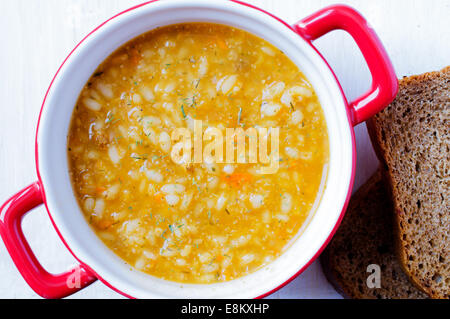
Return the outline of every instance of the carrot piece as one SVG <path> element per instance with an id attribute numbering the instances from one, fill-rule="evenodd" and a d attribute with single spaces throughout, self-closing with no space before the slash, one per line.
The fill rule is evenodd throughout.
<path id="1" fill-rule="evenodd" d="M 214 37 L 209 40 L 209 44 L 210 46 L 214 46 L 214 45 L 219 48 L 224 50 L 229 48 L 228 47 L 227 42 L 222 39 L 218 37 Z"/>
<path id="2" fill-rule="evenodd" d="M 141 59 L 141 57 L 138 50 L 136 48 L 132 48 L 129 54 L 130 60 L 133 66 L 137 66 L 139 63 Z"/>
<path id="3" fill-rule="evenodd" d="M 301 160 L 290 160 L 288 164 L 290 169 L 297 169 L 301 168 L 303 163 L 302 162 Z"/>
<path id="4" fill-rule="evenodd" d="M 155 201 L 157 202 L 161 202 L 163 197 L 163 195 L 160 191 L 159 193 L 154 194 Z"/>
<path id="5" fill-rule="evenodd" d="M 111 220 L 106 220 L 102 219 L 97 225 L 100 229 L 104 230 L 110 227 L 113 223 L 113 221 Z"/>
<path id="6" fill-rule="evenodd" d="M 251 182 L 252 180 L 252 175 L 248 173 L 234 173 L 230 175 L 223 175 L 222 179 L 228 184 L 231 186 L 236 188 L 240 188 L 243 184 L 247 184 Z"/>
<path id="7" fill-rule="evenodd" d="M 228 47 L 226 43 L 223 39 L 219 38 L 217 38 L 217 43 L 219 47 L 219 48 L 223 49 L 227 49 Z"/>
<path id="8" fill-rule="evenodd" d="M 96 188 L 96 193 L 100 194 L 98 193 L 103 193 L 106 189 L 106 187 L 99 186 L 97 187 Z"/>

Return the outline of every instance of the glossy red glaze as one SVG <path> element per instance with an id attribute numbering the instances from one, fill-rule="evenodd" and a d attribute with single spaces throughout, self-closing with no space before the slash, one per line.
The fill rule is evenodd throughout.
<path id="1" fill-rule="evenodd" d="M 299 34 L 312 45 L 311 41 L 335 29 L 343 29 L 351 34 L 359 46 L 368 64 L 373 77 L 372 89 L 347 107 L 348 125 L 353 126 L 365 120 L 382 109 L 391 102 L 397 92 L 398 84 L 393 68 L 381 43 L 373 31 L 359 13 L 347 6 L 332 6 L 324 9 L 314 14 L 291 27 L 285 22 L 271 14 L 252 5 L 235 0 L 230 0 L 236 3 L 247 6 L 265 13 L 276 19 Z M 92 269 L 77 258 L 61 235 L 46 205 L 47 211 L 55 229 L 67 248 L 80 263 L 81 285 L 77 288 L 69 288 L 67 284 L 68 277 L 73 273 L 74 269 L 59 275 L 53 275 L 44 270 L 35 257 L 24 237 L 20 227 L 20 223 L 22 216 L 35 207 L 45 202 L 45 192 L 40 188 L 41 180 L 38 159 L 38 143 L 36 134 L 36 165 L 39 181 L 31 185 L 15 195 L 3 205 L 0 211 L 0 233 L 11 256 L 22 275 L 29 285 L 40 295 L 47 298 L 59 298 L 67 296 L 87 286 L 97 278 L 113 290 L 129 298 L 133 297 L 117 289 L 103 279 L 100 274 L 95 273 Z M 317 258 L 331 239 L 338 227 L 343 217 L 350 197 L 354 179 L 356 158 L 356 149 L 353 129 L 351 131 L 352 144 L 353 148 L 351 181 L 349 186 L 345 203 L 337 223 L 327 239 L 320 249 L 308 263 L 286 282 L 257 298 L 263 298 L 283 287 L 295 278 Z M 64 61 L 55 75 L 48 89 L 43 102 L 39 118 L 38 127 L 48 93 L 60 69 L 83 41 L 109 21 L 125 13 L 158 0 L 154 0 L 133 7 L 116 15 L 103 23 L 86 36 L 74 49 Z M 334 73 L 330 68 L 340 89 L 344 101 L 346 102 L 345 96 Z M 317 54 L 321 55 L 313 46 Z"/>
<path id="2" fill-rule="evenodd" d="M 353 126 L 365 121 L 380 111 L 392 101 L 396 95 L 398 90 L 398 82 L 395 71 L 381 42 L 375 32 L 368 24 L 366 20 L 355 10 L 350 7 L 343 5 L 337 5 L 325 8 L 300 21 L 300 22 L 294 25 L 294 29 L 307 40 L 312 41 L 334 30 L 343 29 L 352 36 L 360 49 L 366 61 L 372 76 L 372 84 L 370 90 L 354 101 L 350 103 L 350 110 Z"/>
<path id="3" fill-rule="evenodd" d="M 40 184 L 36 182 L 25 188 L 10 198 L 0 209 L 0 234 L 11 257 L 25 280 L 36 293 L 45 298 L 61 298 L 70 295 L 94 282 L 97 278 L 89 274 L 81 265 L 63 273 L 55 275 L 48 272 L 44 269 L 36 258 L 24 236 L 21 226 L 23 216 L 36 207 L 43 203 Z"/>

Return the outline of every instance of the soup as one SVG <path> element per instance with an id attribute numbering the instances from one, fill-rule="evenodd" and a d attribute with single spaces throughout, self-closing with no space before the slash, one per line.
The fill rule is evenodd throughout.
<path id="1" fill-rule="evenodd" d="M 298 233 L 321 193 L 329 152 L 327 129 L 323 113 L 314 89 L 295 64 L 282 52 L 267 42 L 244 31 L 226 26 L 204 23 L 193 23 L 163 27 L 144 34 L 121 47 L 102 63 L 82 90 L 73 113 L 68 139 L 69 169 L 75 195 L 87 220 L 104 243 L 132 267 L 159 278 L 186 283 L 212 283 L 236 279 L 267 265 L 283 252 Z M 180 149 L 175 150 L 181 139 L 173 136 L 178 129 L 194 138 L 183 140 Z M 226 141 L 208 150 L 207 144 L 214 141 Z M 242 141 L 250 147 L 240 153 L 239 146 Z M 174 160 L 180 154 L 181 160 Z"/>

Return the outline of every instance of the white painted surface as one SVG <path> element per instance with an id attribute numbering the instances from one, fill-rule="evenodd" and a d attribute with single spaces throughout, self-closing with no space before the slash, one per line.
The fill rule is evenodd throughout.
<path id="1" fill-rule="evenodd" d="M 40 105 L 51 79 L 64 58 L 76 44 L 91 30 L 109 17 L 142 1 L 136 0 L 0 0 L 0 27 L 2 38 L 2 49 L 0 53 L 0 96 L 2 100 L 0 107 L 0 203 L 4 201 L 16 191 L 36 180 L 34 161 L 34 136 Z M 383 42 L 392 60 L 398 76 L 415 74 L 438 69 L 450 64 L 450 0 L 429 1 L 425 0 L 347 0 L 340 0 L 359 10 L 372 25 Z M 370 79 L 360 53 L 348 35 L 339 31 L 318 40 L 316 44 L 336 72 L 350 100 L 368 88 Z M 44 210 L 42 206 L 25 218 L 24 231 L 39 259 L 49 271 L 58 272 L 66 269 L 74 260 L 64 247 L 52 227 Z M 272 298 L 332 298 L 339 297 L 323 276 L 319 265 L 316 261 L 300 276 L 291 283 L 270 297 Z M 291 23 L 327 5 L 338 2 L 327 0 L 259 0 L 250 2 L 269 11 Z M 38 298 L 19 275 L 4 246 L 0 243 L 0 298 Z M 359 187 L 376 169 L 377 162 L 369 142 L 364 124 L 356 128 L 358 156 L 355 188 Z M 98 282 L 76 294 L 71 298 L 120 298 L 121 296 Z"/>

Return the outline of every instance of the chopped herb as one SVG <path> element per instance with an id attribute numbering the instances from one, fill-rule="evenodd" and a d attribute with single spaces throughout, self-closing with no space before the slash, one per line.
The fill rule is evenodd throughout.
<path id="1" fill-rule="evenodd" d="M 111 125 L 116 123 L 121 120 L 119 119 L 115 119 L 115 117 L 113 113 L 109 112 L 108 111 L 107 118 L 105 120 L 105 124 L 111 124 Z"/>
<path id="2" fill-rule="evenodd" d="M 145 155 L 147 154 L 143 154 L 142 156 L 135 155 L 129 156 L 132 158 L 136 160 L 146 160 L 147 158 Z"/>
<path id="3" fill-rule="evenodd" d="M 159 158 L 160 157 L 156 155 L 155 154 L 152 158 L 152 163 L 155 163 L 153 162 Z"/>
<path id="4" fill-rule="evenodd" d="M 184 105 L 182 103 L 181 108 L 181 110 L 184 118 L 186 119 L 186 117 L 187 117 L 184 109 Z"/>
<path id="5" fill-rule="evenodd" d="M 238 125 L 241 125 L 240 121 L 241 121 L 242 110 L 241 106 L 239 109 L 238 118 Z"/>
<path id="6" fill-rule="evenodd" d="M 192 103 L 191 101 L 190 107 L 191 107 L 195 108 L 196 104 L 196 99 L 194 98 L 196 98 L 195 94 L 192 98 Z"/>
<path id="7" fill-rule="evenodd" d="M 107 114 L 107 116 L 105 120 L 105 124 L 106 124 L 112 121 L 114 117 L 114 113 L 113 115 L 111 112 L 110 110 Z"/>

